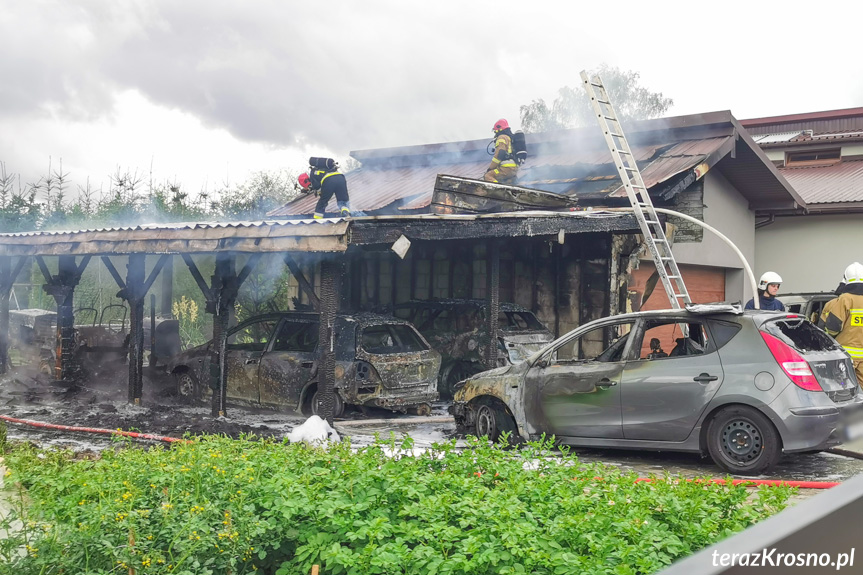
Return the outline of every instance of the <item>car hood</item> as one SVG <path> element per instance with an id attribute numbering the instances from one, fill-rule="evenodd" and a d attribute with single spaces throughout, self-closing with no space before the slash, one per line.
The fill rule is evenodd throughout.
<path id="1" fill-rule="evenodd" d="M 462 387 L 458 389 L 454 396 L 454 401 L 464 401 L 471 397 L 482 394 L 478 390 L 506 389 L 509 386 L 515 386 L 519 384 L 523 378 L 524 372 L 528 370 L 531 366 L 526 362 L 522 362 L 517 364 L 501 367 L 479 373 L 467 379 Z"/>

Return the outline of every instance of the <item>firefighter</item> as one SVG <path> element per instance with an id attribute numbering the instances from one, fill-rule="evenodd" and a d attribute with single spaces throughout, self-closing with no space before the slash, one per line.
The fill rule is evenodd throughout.
<path id="1" fill-rule="evenodd" d="M 341 217 L 351 216 L 348 191 L 345 176 L 338 171 L 338 166 L 334 160 L 327 158 L 314 158 L 310 159 L 309 172 L 300 174 L 298 178 L 298 182 L 304 193 L 313 192 L 320 194 L 313 217 L 317 219 L 324 219 L 326 207 L 333 195 L 335 195 Z"/>
<path id="2" fill-rule="evenodd" d="M 763 274 L 760 279 L 758 289 L 758 293 L 760 308 L 762 310 L 785 311 L 785 307 L 780 300 L 776 299 L 776 295 L 782 282 L 782 278 L 776 272 L 768 271 Z M 745 304 L 744 309 L 754 309 L 754 297 Z"/>
<path id="3" fill-rule="evenodd" d="M 484 181 L 506 184 L 510 184 L 515 182 L 518 169 L 518 165 L 513 154 L 512 138 L 513 134 L 506 119 L 500 119 L 493 125 L 493 131 L 495 135 L 494 146 L 494 153 L 490 164 L 483 177 Z"/>
<path id="4" fill-rule="evenodd" d="M 843 279 L 844 285 L 839 296 L 826 304 L 823 311 L 819 325 L 823 324 L 825 330 L 829 335 L 833 336 L 851 357 L 858 382 L 863 387 L 863 264 L 855 262 L 846 268 Z"/>

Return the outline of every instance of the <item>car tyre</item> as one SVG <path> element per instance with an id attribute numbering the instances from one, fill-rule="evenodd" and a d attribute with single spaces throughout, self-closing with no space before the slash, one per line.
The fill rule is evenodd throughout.
<path id="1" fill-rule="evenodd" d="M 778 462 L 782 454 L 781 439 L 776 429 L 766 416 L 750 406 L 735 406 L 722 409 L 712 419 L 707 430 L 707 445 L 710 456 L 718 466 L 733 474 L 746 475 L 758 475 L 772 469 Z"/>
<path id="2" fill-rule="evenodd" d="M 491 401 L 483 401 L 476 406 L 475 427 L 477 437 L 486 437 L 493 442 L 497 442 L 503 433 L 509 432 L 510 443 L 514 444 L 518 443 L 520 438 L 514 421 L 512 417 L 503 406 L 498 403 Z"/>
<path id="3" fill-rule="evenodd" d="M 187 370 L 175 374 L 176 388 L 176 394 L 181 400 L 190 403 L 198 403 L 201 399 L 201 391 L 199 382 L 192 372 Z"/>
<path id="4" fill-rule="evenodd" d="M 343 415 L 345 406 L 343 401 L 338 392 L 334 390 L 333 395 L 334 399 L 333 412 L 333 417 L 340 417 Z M 311 399 L 311 415 L 320 415 L 319 411 L 320 409 L 320 402 L 319 391 L 316 389 Z"/>

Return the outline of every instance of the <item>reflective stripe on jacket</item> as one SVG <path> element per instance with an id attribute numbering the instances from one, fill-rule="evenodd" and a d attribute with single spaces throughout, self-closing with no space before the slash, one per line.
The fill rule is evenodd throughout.
<path id="1" fill-rule="evenodd" d="M 854 360 L 863 360 L 863 295 L 848 293 L 842 293 L 841 295 L 825 304 L 819 324 L 823 324 L 825 331 L 836 339 Z"/>

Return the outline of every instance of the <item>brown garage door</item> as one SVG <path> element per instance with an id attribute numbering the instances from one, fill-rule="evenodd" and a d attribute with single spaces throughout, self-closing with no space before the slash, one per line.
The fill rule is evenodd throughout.
<path id="1" fill-rule="evenodd" d="M 679 265 L 691 300 L 695 303 L 704 303 L 725 301 L 725 268 L 688 265 Z M 647 301 L 642 301 L 647 281 L 655 269 L 651 261 L 643 261 L 639 269 L 634 271 L 632 275 L 633 281 L 629 286 L 630 303 L 634 312 L 639 309 L 650 310 L 670 308 L 670 303 L 661 282 L 657 281 L 652 293 L 648 297 Z"/>

